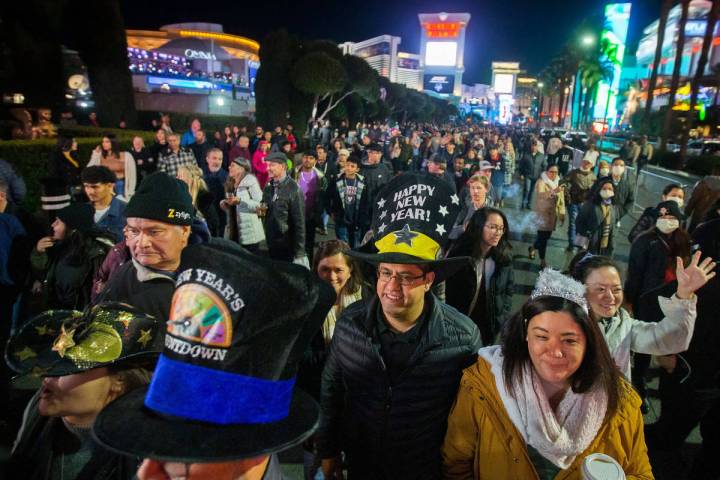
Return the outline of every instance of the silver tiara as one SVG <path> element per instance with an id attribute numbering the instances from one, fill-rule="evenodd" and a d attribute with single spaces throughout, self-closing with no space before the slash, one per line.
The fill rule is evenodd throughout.
<path id="1" fill-rule="evenodd" d="M 530 297 L 532 299 L 543 296 L 561 297 L 577 304 L 582 307 L 585 312 L 588 313 L 588 305 L 585 297 L 586 289 L 584 285 L 572 278 L 563 274 L 556 270 L 547 268 L 540 272 L 540 273 L 534 289 Z"/>

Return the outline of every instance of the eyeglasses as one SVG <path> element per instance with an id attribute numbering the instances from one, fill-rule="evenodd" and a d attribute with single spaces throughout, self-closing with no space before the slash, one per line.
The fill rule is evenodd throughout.
<path id="1" fill-rule="evenodd" d="M 486 224 L 484 227 L 490 230 L 495 233 L 503 233 L 505 232 L 505 228 L 504 226 L 498 225 Z"/>
<path id="2" fill-rule="evenodd" d="M 412 286 L 416 281 L 425 277 L 427 275 L 424 273 L 418 276 L 414 276 L 406 274 L 396 274 L 389 270 L 383 269 L 378 269 L 377 272 L 378 280 L 383 283 L 389 283 L 393 277 L 397 277 L 399 283 L 403 286 Z"/>

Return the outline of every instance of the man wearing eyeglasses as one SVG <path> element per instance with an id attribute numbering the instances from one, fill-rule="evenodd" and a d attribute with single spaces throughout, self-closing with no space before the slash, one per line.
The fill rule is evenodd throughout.
<path id="1" fill-rule="evenodd" d="M 189 239 L 194 213 L 191 197 L 184 183 L 161 172 L 147 176 L 126 206 L 127 225 L 124 230 L 126 244 L 131 256 L 131 261 L 126 262 L 110 275 L 106 285 L 95 285 L 96 290 L 95 304 L 107 301 L 116 301 L 132 305 L 144 313 L 152 315 L 161 320 L 167 320 L 173 293 L 175 289 L 175 270 L 179 267 L 181 254 Z"/>
<path id="2" fill-rule="evenodd" d="M 343 463 L 340 455 L 345 452 L 350 478 L 375 479 L 434 479 L 442 477 L 440 449 L 446 430 L 448 414 L 458 387 L 462 370 L 473 362 L 481 345 L 479 331 L 470 319 L 439 300 L 431 290 L 432 286 L 467 264 L 467 259 L 442 259 L 440 245 L 444 245 L 459 210 L 459 199 L 442 180 L 419 173 L 407 173 L 394 178 L 375 202 L 377 210 L 373 224 L 377 254 L 354 251 L 349 253 L 376 268 L 375 294 L 346 308 L 337 323 L 323 374 L 321 394 L 321 422 L 316 438 L 317 458 L 321 459 L 325 478 L 342 478 Z"/>

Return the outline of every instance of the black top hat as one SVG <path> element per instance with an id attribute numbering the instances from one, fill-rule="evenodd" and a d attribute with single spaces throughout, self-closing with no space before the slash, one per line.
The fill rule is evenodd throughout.
<path id="1" fill-rule="evenodd" d="M 128 455 L 189 463 L 218 462 L 257 457 L 284 450 L 300 443 L 311 435 L 318 423 L 320 409 L 310 396 L 294 388 L 298 362 L 336 299 L 333 290 L 308 270 L 300 266 L 262 259 L 226 242 L 186 247 L 183 253 L 166 333 L 164 350 L 160 357 L 149 388 L 138 389 L 109 404 L 96 419 L 93 429 L 96 439 L 109 449 Z"/>
<path id="2" fill-rule="evenodd" d="M 454 272 L 468 264 L 470 257 L 443 258 L 449 235 L 460 211 L 460 199 L 443 180 L 431 175 L 416 173 L 405 173 L 393 178 L 381 191 L 374 206 L 372 229 L 374 233 L 373 241 L 358 250 L 348 252 L 350 255 L 373 264 L 385 263 L 429 265 L 435 273 L 435 282 L 439 282 Z"/>
<path id="3" fill-rule="evenodd" d="M 20 331 L 11 337 L 7 345 L 5 354 L 8 365 L 19 373 L 45 377 L 69 375 L 100 367 L 114 365 L 124 362 L 136 361 L 140 364 L 153 360 L 161 352 L 162 336 L 161 323 L 151 316 L 140 312 L 128 305 L 114 302 L 109 302 L 87 308 L 84 312 L 65 310 L 50 310 L 35 317 L 25 324 Z"/>

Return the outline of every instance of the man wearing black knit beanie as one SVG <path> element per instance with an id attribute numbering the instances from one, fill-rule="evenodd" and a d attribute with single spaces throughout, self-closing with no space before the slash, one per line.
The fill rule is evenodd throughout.
<path id="1" fill-rule="evenodd" d="M 125 212 L 127 223 L 124 230 L 127 247 L 131 254 L 132 260 L 122 265 L 111 277 L 96 301 L 117 301 L 130 304 L 145 313 L 153 315 L 162 320 L 167 320 L 174 288 L 175 272 L 179 265 L 181 252 L 187 244 L 194 215 L 194 208 L 186 184 L 161 172 L 157 172 L 146 177 L 127 205 Z"/>

